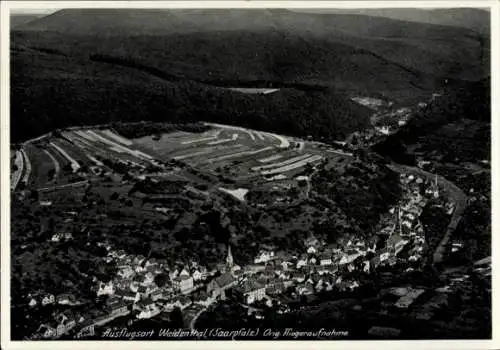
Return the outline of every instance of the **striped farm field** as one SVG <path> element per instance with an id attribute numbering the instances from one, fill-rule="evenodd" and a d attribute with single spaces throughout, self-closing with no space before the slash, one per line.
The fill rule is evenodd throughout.
<path id="1" fill-rule="evenodd" d="M 92 160 L 90 159 L 88 154 L 87 154 L 79 147 L 73 143 L 66 140 L 62 138 L 58 138 L 51 141 L 65 150 L 69 155 L 73 158 L 82 166 L 88 166 L 93 164 Z"/>
<path id="2" fill-rule="evenodd" d="M 288 165 L 307 158 L 311 156 L 312 155 L 308 153 L 308 154 L 298 156 L 291 158 L 275 163 L 268 164 L 251 168 L 252 171 L 259 171 L 274 168 Z"/>
<path id="3" fill-rule="evenodd" d="M 324 157 L 319 155 L 314 155 L 307 158 L 287 165 L 269 170 L 262 171 L 261 174 L 264 175 L 271 175 L 278 174 L 301 168 L 307 164 L 310 163 L 314 163 L 324 159 Z"/>
<path id="4" fill-rule="evenodd" d="M 52 181 L 49 173 L 51 170 L 55 170 L 55 166 L 51 157 L 47 155 L 43 148 L 30 144 L 26 144 L 23 148 L 24 154 L 26 155 L 25 163 L 25 170 L 21 178 L 21 182 L 27 181 L 27 185 L 32 186 L 36 188 L 44 186 Z M 28 158 L 29 164 L 26 160 Z"/>
<path id="5" fill-rule="evenodd" d="M 76 160 L 71 156 L 68 153 L 64 148 L 54 142 L 49 142 L 49 144 L 61 154 L 66 160 L 70 162 L 71 167 L 73 171 L 74 172 L 79 171 L 77 170 L 81 167 L 77 160 Z"/>
<path id="6" fill-rule="evenodd" d="M 268 163 L 283 158 L 283 155 L 279 154 L 277 154 L 264 158 L 257 160 L 262 163 Z"/>
<path id="7" fill-rule="evenodd" d="M 102 133 L 103 134 L 113 140 L 119 143 L 127 146 L 131 146 L 133 143 L 131 140 L 127 139 L 120 135 L 108 129 L 106 129 L 101 131 Z"/>
<path id="8" fill-rule="evenodd" d="M 45 149 L 43 150 L 52 161 L 54 166 L 54 175 L 51 180 L 57 180 L 58 177 L 60 173 L 61 169 L 60 163 L 58 161 L 52 154 L 49 150 Z"/>
<path id="9" fill-rule="evenodd" d="M 272 149 L 273 147 L 269 146 L 263 148 L 245 151 L 241 151 L 232 153 L 218 157 L 209 159 L 208 158 L 207 162 L 218 162 L 230 159 L 236 159 L 239 157 L 247 156 L 252 155 L 256 155 L 258 154 Z"/>

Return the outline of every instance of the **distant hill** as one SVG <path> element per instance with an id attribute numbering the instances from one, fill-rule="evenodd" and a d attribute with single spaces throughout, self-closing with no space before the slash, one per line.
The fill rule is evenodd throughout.
<path id="1" fill-rule="evenodd" d="M 297 10 L 301 12 L 317 13 L 353 14 L 360 15 L 383 17 L 400 20 L 432 24 L 461 27 L 471 29 L 481 34 L 490 36 L 490 26 L 491 20 L 489 11 L 484 9 L 476 8 L 461 8 L 429 9 L 387 8 L 378 8 L 376 9 L 332 9 L 316 11 L 312 10 Z"/>
<path id="2" fill-rule="evenodd" d="M 313 135 L 317 139 L 331 140 L 344 137 L 350 132 L 368 127 L 370 110 L 353 102 L 344 95 L 332 89 L 320 91 L 303 91 L 291 88 L 286 88 L 269 95 L 248 95 L 185 79 L 170 81 L 134 68 L 70 57 L 56 51 L 36 50 L 18 46 L 12 50 L 11 93 L 11 138 L 15 143 L 56 129 L 74 125 L 88 125 L 120 121 L 126 122 L 143 120 L 181 122 L 188 122 L 201 120 L 245 126 L 299 136 Z"/>
<path id="3" fill-rule="evenodd" d="M 158 61 L 162 70 L 171 67 L 188 77 L 215 74 L 233 80 L 235 70 L 241 79 L 265 79 L 270 65 L 281 66 L 281 70 L 291 68 L 297 72 L 296 76 L 287 75 L 286 79 L 307 79 L 329 83 L 343 82 L 355 90 L 366 75 L 356 68 L 360 66 L 369 71 L 368 76 L 379 76 L 379 87 L 371 91 L 386 90 L 386 86 L 401 82 L 405 84 L 426 85 L 428 79 L 447 77 L 476 80 L 486 76 L 485 67 L 489 67 L 489 50 L 475 33 L 466 29 L 394 20 L 375 16 L 300 13 L 279 9 L 244 10 L 240 9 L 185 10 L 103 9 L 71 9 L 58 12 L 17 28 L 13 40 L 28 46 L 46 47 L 81 55 L 100 53 L 116 56 L 125 56 L 149 62 Z M 329 69 L 351 61 L 351 67 L 335 70 Z M 396 66 L 398 71 L 406 70 L 407 76 L 391 72 Z M 356 74 L 360 75 L 352 82 L 344 76 Z M 325 76 L 323 67 L 328 67 L 329 76 Z M 410 89 L 405 95 L 416 95 Z M 414 81 L 416 75 L 425 80 Z"/>
<path id="4" fill-rule="evenodd" d="M 48 89 L 54 83 L 77 87 L 90 81 L 100 86 L 106 82 L 100 89 L 123 101 L 123 96 L 128 96 L 120 71 L 140 73 L 169 86 L 174 92 L 190 90 L 181 97 L 175 95 L 175 107 L 163 107 L 171 113 L 187 102 L 196 107 L 188 115 L 194 118 L 194 110 L 201 114 L 213 113 L 209 118 L 228 121 L 228 111 L 234 112 L 234 122 L 243 123 L 252 114 L 254 127 L 259 123 L 270 128 L 281 128 L 293 134 L 304 133 L 329 138 L 342 136 L 347 132 L 366 125 L 367 111 L 349 100 L 355 96 L 383 97 L 399 104 L 411 104 L 428 99 L 445 79 L 478 80 L 489 75 L 489 52 L 478 34 L 465 28 L 396 20 L 374 16 L 300 13 L 279 9 L 148 10 L 140 9 L 70 9 L 59 11 L 16 28 L 12 35 L 13 64 L 15 81 L 21 86 L 43 86 Z M 218 88 L 253 85 L 278 87 L 283 90 L 264 100 Z M 150 86 L 138 84 L 130 90 L 137 94 L 136 102 L 165 94 L 164 87 L 147 92 Z M 96 67 L 112 67 L 116 74 L 102 73 L 100 79 L 93 79 L 86 71 L 95 71 Z M 14 89 L 14 98 L 19 97 L 22 105 L 31 103 L 27 94 L 19 89 Z M 88 97 L 100 99 L 93 90 L 81 87 Z M 144 119 L 149 114 L 150 105 L 137 111 Z M 155 97 L 153 105 L 156 114 L 161 108 Z M 215 102 L 206 96 L 207 91 L 216 95 Z M 68 99 L 60 104 L 74 110 Z M 41 91 L 49 92 L 41 88 L 39 98 L 48 98 Z M 15 112 L 24 115 L 24 108 L 18 108 Z M 327 118 L 333 119 L 325 129 Z M 194 92 L 206 95 L 197 98 Z"/>
<path id="5" fill-rule="evenodd" d="M 13 29 L 26 24 L 39 18 L 45 15 L 35 14 L 11 14 L 10 17 L 10 28 Z"/>
<path id="6" fill-rule="evenodd" d="M 490 158 L 491 105 L 490 86 L 490 79 L 485 79 L 477 82 L 470 82 L 456 81 L 429 105 L 421 110 L 403 127 L 397 132 L 375 146 L 374 150 L 400 163 L 413 164 L 415 151 L 421 154 L 427 159 L 437 159 L 442 162 L 471 162 Z"/>

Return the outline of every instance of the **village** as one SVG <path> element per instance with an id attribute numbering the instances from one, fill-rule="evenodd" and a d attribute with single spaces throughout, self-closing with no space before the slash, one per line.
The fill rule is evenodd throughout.
<path id="1" fill-rule="evenodd" d="M 71 309 L 81 304 L 72 294 L 53 295 L 40 293 L 28 296 L 29 306 L 33 308 L 46 307 L 57 304 L 67 306 L 68 310 L 58 314 L 49 322 L 41 324 L 33 338 L 53 339 L 69 334 L 82 337 L 94 334 L 94 329 L 120 317 L 127 317 L 133 320 L 152 318 L 162 313 L 170 313 L 177 307 L 185 314 L 194 309 L 196 313 L 189 325 L 193 330 L 196 318 L 211 305 L 225 298 L 228 292 L 240 294 L 243 303 L 248 306 L 248 312 L 257 318 L 261 317 L 258 307 L 249 307 L 263 302 L 269 305 L 278 305 L 278 313 L 288 313 L 289 309 L 286 304 L 290 296 L 297 298 L 331 290 L 354 291 L 362 283 L 356 276 L 356 272 L 368 274 L 382 267 L 392 267 L 409 271 L 420 268 L 425 262 L 423 258 L 426 248 L 426 241 L 423 227 L 418 218 L 429 199 L 441 202 L 451 216 L 455 206 L 440 196 L 437 182 L 407 174 L 401 174 L 400 182 L 405 190 L 401 201 L 382 218 L 377 236 L 364 240 L 353 237 L 331 245 L 320 241 L 311 235 L 304 243 L 306 250 L 299 254 L 290 254 L 282 250 L 269 248 L 260 252 L 251 264 L 240 266 L 233 258 L 231 249 L 239 249 L 228 245 L 226 261 L 210 269 L 194 261 L 187 264 L 180 262 L 174 266 L 169 266 L 165 261 L 127 254 L 124 250 L 116 250 L 104 242 L 100 243 L 108 252 L 107 261 L 116 263 L 118 271 L 114 277 L 106 282 L 94 279 L 94 291 L 97 298 L 106 297 L 105 309 L 86 314 L 81 312 L 71 313 Z M 399 308 L 406 309 L 423 293 L 424 289 L 400 288 L 395 293 L 399 296 L 394 305 Z M 456 250 L 462 248 L 458 242 L 452 247 Z M 64 237 L 53 237 L 54 241 Z"/>

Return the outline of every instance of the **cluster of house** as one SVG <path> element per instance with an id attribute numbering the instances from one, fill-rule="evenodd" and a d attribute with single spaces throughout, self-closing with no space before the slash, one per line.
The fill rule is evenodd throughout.
<path id="1" fill-rule="evenodd" d="M 376 267 L 387 263 L 392 264 L 395 262 L 390 257 L 398 254 L 406 245 L 411 243 L 411 249 L 407 252 L 409 253 L 408 262 L 416 262 L 420 260 L 425 247 L 425 236 L 423 227 L 419 220 L 421 214 L 429 199 L 432 198 L 436 199 L 440 197 L 437 178 L 433 183 L 411 174 L 403 174 L 400 175 L 400 181 L 404 190 L 402 198 L 398 206 L 390 209 L 390 215 L 396 215 L 396 220 L 390 220 L 394 223 L 386 227 L 381 233 L 390 235 L 387 241 L 385 248 L 378 252 L 372 260 L 372 266 Z M 445 205 L 449 214 L 453 213 L 454 207 L 452 203 L 446 203 Z"/>
<path id="2" fill-rule="evenodd" d="M 426 181 L 412 175 L 404 174 L 400 177 L 406 191 L 398 208 L 392 208 L 389 214 L 397 216 L 396 222 L 381 230 L 380 234 L 388 236 L 384 248 L 377 249 L 377 238 L 374 237 L 368 241 L 354 238 L 338 245 L 334 244 L 328 245 L 312 236 L 305 241 L 305 250 L 303 254 L 293 255 L 271 249 L 259 251 L 252 264 L 241 267 L 235 264 L 229 246 L 226 262 L 219 264 L 212 271 L 194 262 L 181 268 L 171 269 L 162 261 L 127 254 L 123 251 L 114 251 L 107 245 L 108 261 L 116 261 L 118 269 L 115 278 L 105 283 L 95 279 L 97 296 L 108 295 L 107 308 L 103 314 L 96 318 L 86 320 L 82 329 L 101 324 L 134 311 L 137 318 L 150 318 L 164 311 L 170 311 L 177 307 L 184 309 L 194 304 L 207 306 L 219 299 L 224 298 L 229 289 L 241 294 L 245 303 L 250 304 L 262 300 L 279 302 L 279 295 L 292 288 L 296 295 L 308 295 L 319 291 L 336 289 L 343 290 L 352 290 L 359 287 L 359 282 L 352 278 L 346 278 L 348 272 L 359 270 L 368 273 L 382 265 L 397 263 L 397 256 L 408 243 L 413 242 L 408 261 L 416 261 L 420 259 L 425 241 L 423 229 L 418 219 L 427 201 L 427 196 L 421 195 L 420 184 L 428 185 Z M 43 305 L 54 303 L 66 304 L 77 303 L 69 295 L 55 296 L 46 295 L 39 301 Z M 69 326 L 59 326 L 44 329 L 44 334 L 54 337 L 67 331 L 74 326 L 70 321 Z M 410 304 L 418 292 L 402 295 L 399 304 L 403 307 Z M 433 187 L 427 188 L 425 194 L 439 198 L 439 190 L 436 183 Z M 34 307 L 37 302 L 33 297 L 29 304 Z"/>

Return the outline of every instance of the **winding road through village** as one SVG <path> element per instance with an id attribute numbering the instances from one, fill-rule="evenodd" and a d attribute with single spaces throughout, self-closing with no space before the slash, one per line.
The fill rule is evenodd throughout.
<path id="1" fill-rule="evenodd" d="M 424 177 L 431 181 L 436 177 L 437 177 L 439 187 L 452 199 L 455 204 L 455 210 L 448 226 L 441 240 L 435 250 L 433 256 L 433 264 L 437 265 L 441 263 L 447 246 L 452 235 L 459 223 L 467 206 L 468 197 L 464 192 L 453 183 L 443 177 L 423 170 L 415 167 L 398 164 L 387 165 L 388 168 L 399 173 L 403 173 L 419 175 Z"/>

